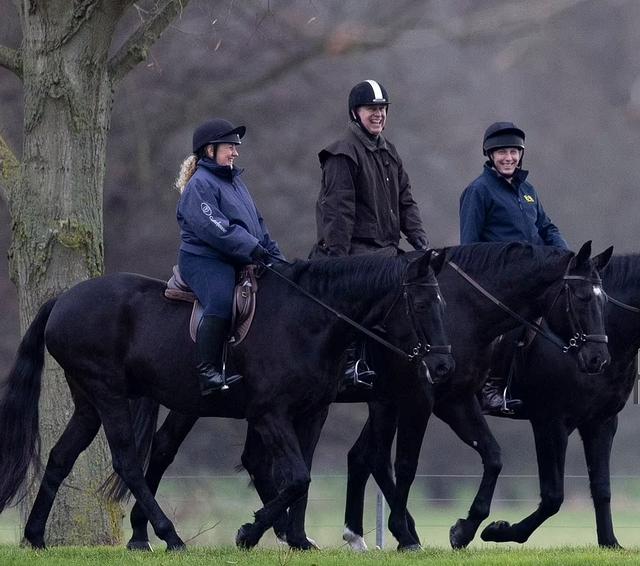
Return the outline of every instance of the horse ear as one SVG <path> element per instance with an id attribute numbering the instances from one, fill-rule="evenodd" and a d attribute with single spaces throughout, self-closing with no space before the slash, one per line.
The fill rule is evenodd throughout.
<path id="1" fill-rule="evenodd" d="M 407 274 L 406 280 L 411 281 L 422 278 L 428 275 L 432 256 L 430 249 L 414 260 L 410 262 Z"/>
<path id="2" fill-rule="evenodd" d="M 431 249 L 429 251 L 431 255 L 430 265 L 434 272 L 436 276 L 438 276 L 444 265 L 446 257 L 445 249 Z"/>
<path id="3" fill-rule="evenodd" d="M 592 258 L 594 263 L 597 270 L 600 271 L 608 264 L 612 256 L 613 252 L 614 246 L 611 246 L 604 251 L 596 256 Z"/>
<path id="4" fill-rule="evenodd" d="M 572 262 L 574 266 L 579 266 L 585 264 L 589 260 L 591 253 L 591 246 L 592 242 L 589 240 L 583 244 L 576 256 L 574 257 Z"/>

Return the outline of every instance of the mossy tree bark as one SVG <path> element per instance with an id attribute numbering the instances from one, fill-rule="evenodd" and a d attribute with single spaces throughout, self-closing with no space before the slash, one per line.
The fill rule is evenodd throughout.
<path id="1" fill-rule="evenodd" d="M 114 92 L 118 82 L 128 71 L 145 58 L 149 47 L 189 0 L 169 0 L 153 2 L 146 18 L 115 55 L 109 58 L 109 50 L 117 23 L 134 0 L 46 0 L 16 0 L 22 28 L 22 46 L 16 50 L 0 46 L 0 63 L 22 79 L 24 90 L 24 137 L 20 166 L 5 143 L 0 139 L 0 180 L 12 219 L 12 242 L 9 254 L 11 276 L 18 290 L 21 330 L 25 331 L 41 304 L 82 280 L 99 275 L 103 272 L 103 188 L 107 139 Z M 104 436 L 100 434 L 88 450 L 83 453 L 61 488 L 48 523 L 47 544 L 115 544 L 121 541 L 122 508 L 99 499 L 95 490 L 111 471 L 111 461 Z M 73 405 L 63 372 L 52 359 L 47 358 L 40 404 L 40 427 L 43 454 L 47 454 L 60 436 L 73 412 Z M 22 505 L 25 513 L 31 508 L 38 481 Z"/>

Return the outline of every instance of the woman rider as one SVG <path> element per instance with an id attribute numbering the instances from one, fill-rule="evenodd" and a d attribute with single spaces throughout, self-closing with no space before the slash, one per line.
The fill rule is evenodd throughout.
<path id="1" fill-rule="evenodd" d="M 224 119 L 217 118 L 206 121 L 193 132 L 193 153 L 182 162 L 176 185 L 181 194 L 177 207 L 177 217 L 181 234 L 178 261 L 181 276 L 194 292 L 205 310 L 196 334 L 197 362 L 200 388 L 203 396 L 226 385 L 222 370 L 223 345 L 228 334 L 232 312 L 233 294 L 238 268 L 255 261 L 265 261 L 271 256 L 284 259 L 275 241 L 271 239 L 263 220 L 241 176 L 243 170 L 233 166 L 238 154 L 237 150 L 246 131 L 245 126 L 236 126 Z M 228 385 L 242 376 L 233 376 L 226 379 Z"/>

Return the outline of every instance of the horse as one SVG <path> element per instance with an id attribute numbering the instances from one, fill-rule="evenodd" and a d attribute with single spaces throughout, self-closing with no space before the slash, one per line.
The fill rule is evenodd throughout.
<path id="1" fill-rule="evenodd" d="M 16 360 L 6 383 L 7 391 L 0 408 L 0 512 L 23 489 L 27 468 L 38 457 L 38 404 L 45 347 L 64 371 L 74 404 L 74 413 L 49 456 L 40 487 L 25 526 L 24 538 L 35 548 L 45 548 L 44 530 L 57 490 L 82 451 L 90 444 L 102 424 L 111 450 L 113 466 L 147 516 L 157 536 L 165 542 L 169 551 L 186 547 L 145 482 L 133 425 L 140 421 L 130 408 L 130 400 L 148 398 L 182 414 L 246 418 L 258 435 L 281 483 L 278 494 L 255 514 L 255 521 L 242 526 L 237 535 L 240 546 L 254 546 L 276 517 L 304 495 L 310 480 L 311 459 L 330 404 L 335 398 L 339 381 L 337 361 L 356 331 L 346 321 L 366 327 L 382 324 L 388 346 L 403 354 L 402 362 L 413 375 L 421 372 L 422 360 L 433 375 L 446 375 L 452 362 L 450 354 L 427 345 L 447 343 L 443 322 L 443 306 L 430 263 L 431 255 L 424 253 L 412 261 L 405 258 L 341 258 L 269 267 L 260 281 L 260 297 L 250 332 L 233 351 L 234 366 L 245 378 L 228 391 L 201 397 L 195 373 L 195 346 L 187 335 L 191 305 L 165 298 L 166 282 L 135 274 L 117 273 L 84 281 L 43 304 L 19 345 Z M 305 293 L 313 295 L 322 305 L 309 300 Z M 150 403 L 138 402 L 138 409 Z M 406 354 L 402 347 L 413 346 Z"/>
<path id="2" fill-rule="evenodd" d="M 436 388 L 433 413 L 451 427 L 461 440 L 480 454 L 484 467 L 479 488 L 466 517 L 457 520 L 450 530 L 450 543 L 453 548 L 464 548 L 472 541 L 479 526 L 488 515 L 497 479 L 502 467 L 500 448 L 492 434 L 482 413 L 476 396 L 488 374 L 492 343 L 497 337 L 521 326 L 522 319 L 506 312 L 497 302 L 509 305 L 516 314 L 528 302 L 535 300 L 520 276 L 536 277 L 527 273 L 504 278 L 489 271 L 491 263 L 482 258 L 486 272 L 478 271 L 478 282 L 484 287 L 494 278 L 498 279 L 494 293 L 500 296 L 500 301 L 490 301 L 487 293 L 476 293 L 476 297 L 467 297 L 467 290 L 454 269 L 444 269 L 437 274 L 447 305 L 447 324 L 456 361 L 456 370 L 447 381 Z M 543 295 L 543 300 L 524 308 L 528 319 L 544 316 L 551 321 L 554 332 L 544 336 L 561 350 L 567 363 L 578 366 L 584 373 L 598 374 L 609 360 L 605 342 L 603 315 L 605 299 L 601 291 L 599 271 L 605 267 L 612 254 L 613 247 L 589 260 L 591 245 L 587 241 L 577 254 L 548 247 L 538 248 L 538 252 L 568 266 L 564 275 L 555 270 L 556 280 Z M 390 441 L 383 447 L 378 446 L 378 458 L 372 459 L 368 452 L 372 443 L 380 442 L 373 438 L 372 429 L 386 430 L 385 439 L 393 438 L 395 407 L 382 408 L 371 402 L 369 419 L 348 455 L 348 479 L 344 537 L 355 550 L 366 550 L 362 535 L 362 518 L 364 503 L 364 487 L 371 472 L 388 501 L 400 487 L 394 485 L 389 466 L 391 447 Z M 444 250 L 445 265 L 452 265 L 452 259 L 468 270 L 479 260 L 463 249 Z M 406 524 L 415 544 L 403 548 L 418 548 L 420 543 L 411 514 L 406 512 Z M 591 332 L 599 339 L 590 343 L 574 338 Z M 511 270 L 523 270 L 522 262 L 514 261 Z M 425 428 L 430 414 L 422 415 Z M 397 485 L 406 480 L 396 475 Z M 557 337 L 564 337 L 565 345 L 561 344 Z"/>
<path id="3" fill-rule="evenodd" d="M 590 262 L 590 243 L 585 244 L 578 254 L 512 243 L 463 246 L 436 251 L 439 259 L 431 261 L 448 304 L 446 315 L 449 334 L 456 337 L 455 349 L 463 364 L 463 370 L 458 364 L 451 383 L 434 385 L 436 394 L 417 396 L 411 390 L 395 387 L 394 394 L 369 400 L 370 417 L 349 456 L 349 474 L 345 539 L 355 548 L 363 550 L 366 546 L 362 537 L 362 517 L 364 502 L 364 487 L 371 469 L 390 504 L 389 527 L 402 549 L 419 548 L 419 539 L 406 506 L 409 488 L 415 474 L 420 446 L 435 401 L 440 404 L 439 412 L 473 446 L 483 454 L 487 469 L 482 485 L 483 493 L 475 505 L 474 514 L 488 514 L 488 504 L 501 466 L 499 448 L 491 435 L 474 395 L 484 380 L 485 350 L 496 336 L 521 324 L 513 315 L 531 318 L 547 312 L 562 294 L 566 303 L 570 294 L 578 293 L 585 280 L 597 276 L 596 270 L 604 265 L 608 258 L 606 253 Z M 146 478 L 153 492 L 197 419 L 171 411 L 155 436 Z M 242 457 L 243 466 L 248 470 L 261 498 L 268 500 L 274 489 L 269 470 L 270 462 L 263 457 L 258 438 L 248 430 L 247 445 Z M 602 304 L 597 299 L 570 306 L 573 323 L 598 331 L 602 328 L 601 314 Z M 479 294 L 451 270 L 443 268 L 454 259 L 472 276 L 491 288 L 512 309 L 511 314 Z M 585 343 L 575 355 L 585 368 L 599 369 L 608 357 L 602 341 Z M 133 533 L 129 543 L 133 549 L 149 545 L 144 512 L 135 504 L 130 517 Z M 276 533 L 288 541 L 293 530 L 295 540 L 305 539 L 302 511 L 296 507 L 292 516 L 277 524 Z M 373 363 L 379 376 L 393 376 L 402 368 L 381 349 L 375 349 Z M 398 428 L 395 468 L 398 490 L 391 475 L 389 451 Z M 567 334 L 568 321 L 559 323 L 560 332 Z M 458 545 L 463 546 L 462 537 L 458 535 Z"/>
<path id="4" fill-rule="evenodd" d="M 559 511 L 564 497 L 564 466 L 568 438 L 577 428 L 582 439 L 596 521 L 597 541 L 601 547 L 620 547 L 614 532 L 611 513 L 610 464 L 611 448 L 616 431 L 619 411 L 624 407 L 637 379 L 636 357 L 640 344 L 640 254 L 613 257 L 602 274 L 604 289 L 609 297 L 605 316 L 611 361 L 601 378 L 594 379 L 585 374 L 546 344 L 537 339 L 515 359 L 525 363 L 517 364 L 513 377 L 513 394 L 524 400 L 524 411 L 519 417 L 530 420 L 535 441 L 540 487 L 540 502 L 537 509 L 523 520 L 513 524 L 498 520 L 488 525 L 481 533 L 482 540 L 499 542 L 512 541 L 522 543 L 547 519 Z"/>

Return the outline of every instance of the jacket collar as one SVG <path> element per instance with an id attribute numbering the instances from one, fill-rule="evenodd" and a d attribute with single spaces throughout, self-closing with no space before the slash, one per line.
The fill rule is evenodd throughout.
<path id="1" fill-rule="evenodd" d="M 387 143 L 385 139 L 381 134 L 374 137 L 368 134 L 354 121 L 349 121 L 348 128 L 352 133 L 364 146 L 368 150 L 373 152 L 382 149 L 387 149 Z"/>
<path id="2" fill-rule="evenodd" d="M 245 169 L 220 165 L 206 156 L 198 161 L 198 167 L 202 166 L 221 179 L 228 181 L 232 181 L 234 178 L 242 173 Z"/>

